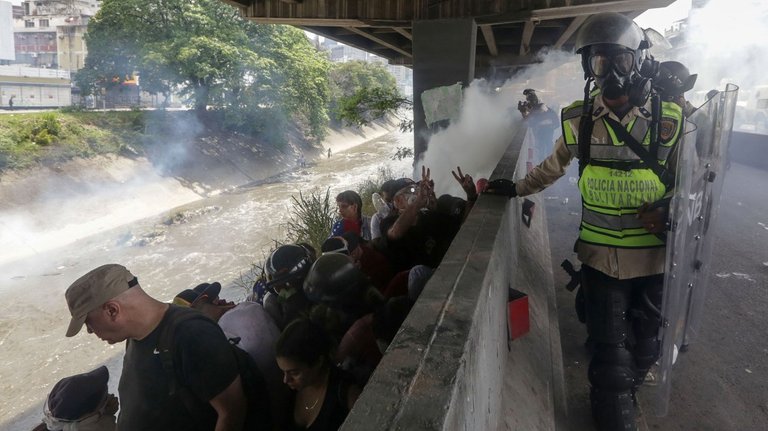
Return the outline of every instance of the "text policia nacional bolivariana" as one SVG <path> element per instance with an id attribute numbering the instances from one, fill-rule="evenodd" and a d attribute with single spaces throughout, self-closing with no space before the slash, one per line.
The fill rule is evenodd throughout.
<path id="1" fill-rule="evenodd" d="M 611 169 L 611 178 L 581 178 L 581 189 L 588 203 L 593 204 L 627 208 L 636 208 L 644 203 L 653 202 L 663 197 L 665 191 L 663 186 L 656 180 L 632 178 L 632 171 L 625 172 Z"/>

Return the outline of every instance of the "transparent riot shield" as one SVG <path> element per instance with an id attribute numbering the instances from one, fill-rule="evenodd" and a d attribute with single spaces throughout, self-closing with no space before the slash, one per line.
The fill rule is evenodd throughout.
<path id="1" fill-rule="evenodd" d="M 697 336 L 706 289 L 712 276 L 711 251 L 714 243 L 712 227 L 716 218 L 723 183 L 738 90 L 737 86 L 729 84 L 725 90 L 713 96 L 688 118 L 685 136 L 679 151 L 675 190 L 670 209 L 671 228 L 668 235 L 664 295 L 662 303 L 661 353 L 656 386 L 648 387 L 652 393 L 652 412 L 657 416 L 666 416 L 670 396 L 673 367 L 678 356 Z"/>

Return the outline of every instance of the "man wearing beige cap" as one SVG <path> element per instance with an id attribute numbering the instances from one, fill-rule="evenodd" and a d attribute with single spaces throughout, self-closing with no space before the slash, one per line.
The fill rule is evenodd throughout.
<path id="1" fill-rule="evenodd" d="M 161 334 L 175 316 L 188 311 L 156 300 L 143 291 L 136 278 L 125 267 L 115 264 L 107 264 L 92 270 L 74 282 L 67 290 L 65 295 L 72 318 L 66 336 L 75 336 L 85 324 L 88 332 L 111 344 L 128 341 L 118 390 L 121 407 L 118 419 L 118 430 L 242 430 L 246 414 L 246 400 L 238 371 L 237 363 L 226 337 L 215 322 L 204 319 L 191 319 L 180 322 L 174 332 L 173 363 L 176 379 L 170 379 L 164 368 L 158 348 Z"/>

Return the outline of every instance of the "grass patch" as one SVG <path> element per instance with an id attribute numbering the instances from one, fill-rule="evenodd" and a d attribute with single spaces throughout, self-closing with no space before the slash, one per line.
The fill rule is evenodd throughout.
<path id="1" fill-rule="evenodd" d="M 117 153 L 128 145 L 140 147 L 143 141 L 144 112 L 67 112 L 26 113 L 8 114 L 0 116 L 0 171 L 11 169 L 23 169 L 42 163 L 63 161 L 78 157 L 90 157 L 102 154 Z"/>

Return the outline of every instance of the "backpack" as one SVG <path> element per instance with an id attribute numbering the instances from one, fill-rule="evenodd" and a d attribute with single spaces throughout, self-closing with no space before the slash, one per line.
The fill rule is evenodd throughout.
<path id="1" fill-rule="evenodd" d="M 237 345 L 241 339 L 237 338 L 228 339 L 231 349 L 236 360 L 242 386 L 246 396 L 247 404 L 246 420 L 243 430 L 272 430 L 272 422 L 269 407 L 269 400 L 265 380 L 251 356 Z M 173 362 L 176 355 L 174 348 L 175 332 L 176 328 L 184 322 L 195 319 L 202 319 L 215 323 L 197 310 L 181 308 L 170 306 L 168 321 L 159 336 L 158 347 L 163 369 L 169 380 L 169 397 L 178 396 L 189 414 L 195 416 L 199 416 L 203 413 L 196 407 L 200 400 L 185 386 L 178 379 Z"/>

